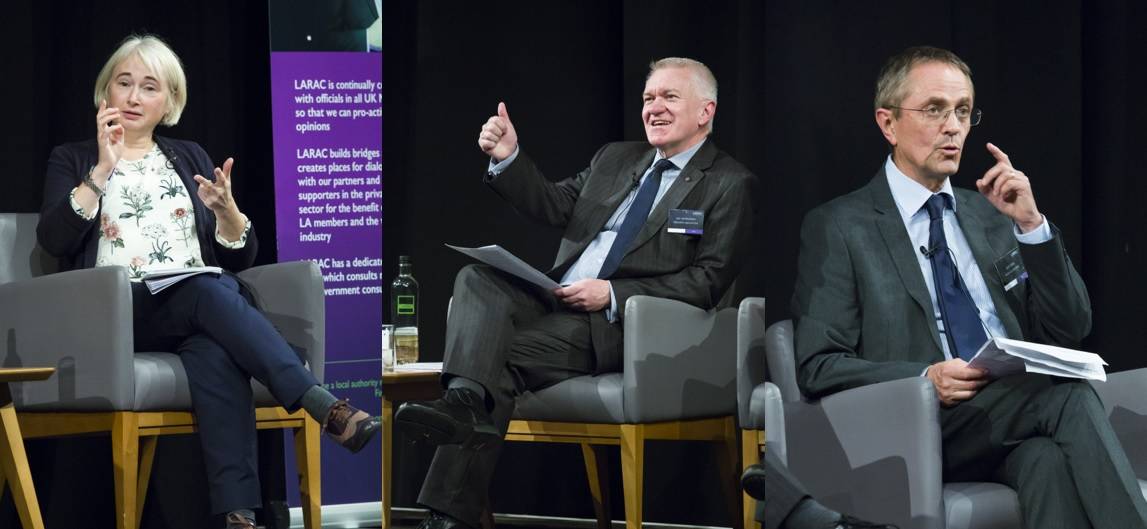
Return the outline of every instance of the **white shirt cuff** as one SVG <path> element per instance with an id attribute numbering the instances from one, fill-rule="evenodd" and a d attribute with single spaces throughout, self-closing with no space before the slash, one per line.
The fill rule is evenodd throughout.
<path id="1" fill-rule="evenodd" d="M 244 229 L 240 237 L 237 241 L 228 241 L 222 237 L 218 229 L 218 225 L 215 234 L 216 242 L 221 246 L 228 249 L 242 249 L 245 245 L 252 227 L 251 220 L 244 214 Z"/>
<path id="2" fill-rule="evenodd" d="M 521 146 L 516 146 L 512 154 L 500 162 L 495 163 L 492 157 L 488 167 L 488 173 L 491 174 L 497 175 L 504 171 L 517 157 Z"/>
<path id="3" fill-rule="evenodd" d="M 610 291 L 610 305 L 608 309 L 606 309 L 606 314 L 607 320 L 611 323 L 617 322 L 617 304 L 615 295 L 612 286 L 611 282 L 607 281 Z"/>
<path id="4" fill-rule="evenodd" d="M 1040 226 L 1028 233 L 1021 233 L 1018 227 L 1013 222 L 1013 230 L 1017 240 L 1021 243 L 1030 245 L 1043 243 L 1052 239 L 1052 234 L 1048 220 L 1043 215 L 1043 221 Z"/>
<path id="5" fill-rule="evenodd" d="M 99 208 L 97 207 L 90 215 L 86 213 L 84 208 L 75 200 L 75 194 L 76 190 L 74 187 L 69 194 L 69 200 L 72 210 L 79 216 L 85 220 L 92 220 L 95 218 Z"/>

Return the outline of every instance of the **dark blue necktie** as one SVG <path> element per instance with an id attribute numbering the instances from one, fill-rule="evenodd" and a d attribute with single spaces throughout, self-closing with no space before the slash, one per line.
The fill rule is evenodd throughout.
<path id="1" fill-rule="evenodd" d="M 639 231 L 645 223 L 654 203 L 661 181 L 663 172 L 676 166 L 667 159 L 660 159 L 653 167 L 651 172 L 641 185 L 622 223 L 599 272 L 598 278 L 603 279 L 609 278 L 617 269 L 621 260 Z"/>
<path id="2" fill-rule="evenodd" d="M 950 351 L 954 357 L 970 360 L 987 339 L 980 320 L 977 309 L 965 287 L 949 251 L 943 227 L 943 213 L 952 198 L 946 194 L 935 194 L 930 197 L 925 206 L 928 211 L 930 221 L 929 230 L 929 253 L 937 297 Z"/>

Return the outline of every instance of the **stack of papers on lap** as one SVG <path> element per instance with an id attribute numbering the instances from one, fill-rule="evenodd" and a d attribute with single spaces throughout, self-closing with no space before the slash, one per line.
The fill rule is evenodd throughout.
<path id="1" fill-rule="evenodd" d="M 185 279 L 196 275 L 208 273 L 218 275 L 222 273 L 222 268 L 214 266 L 203 266 L 151 271 L 144 275 L 143 280 L 149 290 L 153 295 Z"/>
<path id="2" fill-rule="evenodd" d="M 1104 368 L 1107 364 L 1099 355 L 1071 349 L 1004 338 L 995 338 L 986 342 L 969 363 L 970 367 L 989 369 L 992 378 L 1023 372 L 1038 373 L 1063 377 L 1087 379 L 1105 381 L 1107 377 Z"/>

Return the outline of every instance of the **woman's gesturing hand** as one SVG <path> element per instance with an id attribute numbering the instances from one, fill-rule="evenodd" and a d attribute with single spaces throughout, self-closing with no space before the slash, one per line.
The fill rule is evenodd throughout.
<path id="1" fill-rule="evenodd" d="M 118 108 L 107 106 L 107 100 L 102 100 L 96 118 L 99 159 L 97 165 L 97 170 L 93 170 L 91 176 L 97 185 L 104 187 L 112 171 L 124 153 L 125 145 L 125 132 L 123 126 L 120 122 L 121 116 Z"/>

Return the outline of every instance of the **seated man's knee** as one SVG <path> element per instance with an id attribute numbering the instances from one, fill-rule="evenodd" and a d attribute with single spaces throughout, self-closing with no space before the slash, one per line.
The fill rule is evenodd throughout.
<path id="1" fill-rule="evenodd" d="M 1014 455 L 1022 455 L 1029 463 L 1037 465 L 1044 468 L 1063 466 L 1067 464 L 1066 457 L 1061 448 L 1050 437 L 1035 437 L 1023 441 L 1014 451 L 1019 453 Z"/>
<path id="2" fill-rule="evenodd" d="M 1083 380 L 1073 379 L 1059 381 L 1052 390 L 1055 393 L 1061 398 L 1066 406 L 1072 405 L 1102 409 L 1103 405 L 1100 398 L 1091 384 Z"/>
<path id="3" fill-rule="evenodd" d="M 463 267 L 456 276 L 454 287 L 454 296 L 459 296 L 469 292 L 480 292 L 494 281 L 502 279 L 497 274 L 497 270 L 488 265 L 480 264 L 470 264 Z"/>

